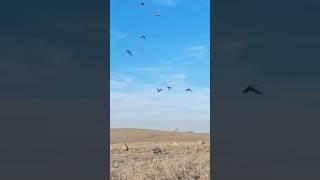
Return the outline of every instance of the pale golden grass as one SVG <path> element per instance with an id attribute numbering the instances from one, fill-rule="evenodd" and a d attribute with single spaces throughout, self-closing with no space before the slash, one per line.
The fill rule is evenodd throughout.
<path id="1" fill-rule="evenodd" d="M 111 160 L 110 164 L 111 178 L 113 180 L 186 180 L 210 180 L 210 154 L 209 135 L 200 134 L 187 135 L 186 137 L 192 137 L 189 142 L 185 137 L 185 133 L 175 133 L 174 139 L 170 132 L 168 138 L 165 138 L 165 135 L 161 136 L 161 140 L 153 142 L 149 141 L 148 137 L 152 137 L 154 140 L 153 131 L 148 131 L 146 138 L 138 141 L 142 142 L 122 142 L 127 144 L 130 150 L 126 151 L 122 151 L 122 144 L 120 143 L 111 144 Z M 152 149 L 159 146 L 163 152 L 162 154 L 153 154 Z M 205 144 L 201 144 L 197 143 L 197 139 L 205 142 Z M 140 134 L 146 133 L 144 131 L 139 133 L 138 133 L 141 139 Z M 160 133 L 155 130 L 156 135 Z M 135 139 L 132 135 L 130 138 Z M 173 145 L 173 142 L 178 143 Z M 182 139 L 181 142 L 177 140 Z"/>

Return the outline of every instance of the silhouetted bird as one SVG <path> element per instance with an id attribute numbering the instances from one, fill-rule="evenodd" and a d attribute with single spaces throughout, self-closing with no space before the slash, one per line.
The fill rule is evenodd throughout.
<path id="1" fill-rule="evenodd" d="M 187 91 L 191 92 L 193 91 L 189 88 L 184 91 Z"/>
<path id="2" fill-rule="evenodd" d="M 161 14 L 159 12 L 155 11 L 154 14 L 155 16 L 159 16 Z"/>
<path id="3" fill-rule="evenodd" d="M 131 56 L 132 56 L 132 54 L 130 50 L 126 50 L 127 53 Z"/>
<path id="4" fill-rule="evenodd" d="M 251 91 L 252 92 L 256 94 L 262 95 L 263 93 L 255 88 L 254 85 L 250 85 L 248 86 L 241 92 L 246 93 L 247 93 Z"/>
<path id="5" fill-rule="evenodd" d="M 169 86 L 167 86 L 168 91 L 172 90 L 171 89 L 171 87 Z"/>
<path id="6" fill-rule="evenodd" d="M 145 5 L 144 2 L 139 3 L 143 6 Z"/>
<path id="7" fill-rule="evenodd" d="M 144 35 L 140 36 L 141 38 L 146 39 L 146 37 L 147 36 Z"/>
<path id="8" fill-rule="evenodd" d="M 158 93 L 162 91 L 162 89 L 160 89 L 156 88 Z"/>

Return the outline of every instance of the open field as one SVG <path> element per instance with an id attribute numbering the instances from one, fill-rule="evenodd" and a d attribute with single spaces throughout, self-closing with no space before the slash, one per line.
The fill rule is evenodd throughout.
<path id="1" fill-rule="evenodd" d="M 110 168 L 112 180 L 194 180 L 209 180 L 210 168 L 210 149 L 209 134 L 201 133 L 172 132 L 168 131 L 145 130 L 139 129 L 111 129 L 111 157 Z M 128 151 L 124 148 L 123 143 L 128 144 Z"/>

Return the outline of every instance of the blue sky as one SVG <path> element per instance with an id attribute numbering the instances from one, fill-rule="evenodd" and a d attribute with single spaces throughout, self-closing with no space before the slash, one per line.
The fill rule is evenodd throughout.
<path id="1" fill-rule="evenodd" d="M 196 131 L 209 132 L 210 118 L 210 48 L 210 8 L 209 0 L 200 0 L 196 1 L 186 0 L 146 0 L 144 7 L 140 6 L 140 0 L 123 0 L 119 1 L 111 0 L 110 46 L 111 68 L 111 123 L 111 128 L 145 128 L 171 130 L 177 128 Z M 133 56 L 129 56 L 124 50 L 131 49 Z M 167 85 L 172 86 L 172 90 L 168 92 L 165 88 Z M 155 88 L 163 88 L 162 93 L 157 93 Z M 185 92 L 185 88 L 190 88 L 194 91 L 190 93 Z M 160 12 L 160 16 L 153 16 L 154 11 Z M 139 38 L 145 34 L 146 39 Z"/>

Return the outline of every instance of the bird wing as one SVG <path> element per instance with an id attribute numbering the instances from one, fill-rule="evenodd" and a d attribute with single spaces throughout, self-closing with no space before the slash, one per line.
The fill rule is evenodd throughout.
<path id="1" fill-rule="evenodd" d="M 247 87 L 241 92 L 246 93 L 249 91 L 249 87 Z"/>
<path id="2" fill-rule="evenodd" d="M 251 91 L 257 94 L 261 95 L 264 94 L 260 91 L 254 88 L 251 90 Z"/>
<path id="3" fill-rule="evenodd" d="M 130 50 L 126 50 L 126 52 L 132 56 L 132 54 Z"/>

